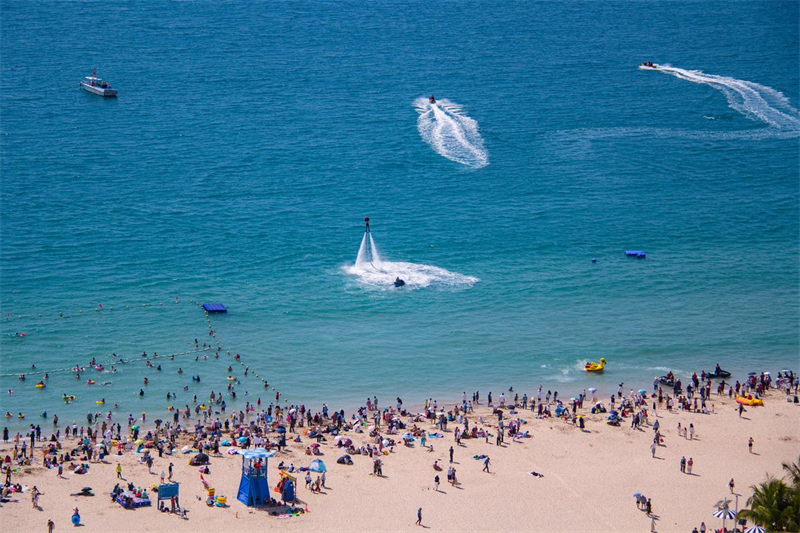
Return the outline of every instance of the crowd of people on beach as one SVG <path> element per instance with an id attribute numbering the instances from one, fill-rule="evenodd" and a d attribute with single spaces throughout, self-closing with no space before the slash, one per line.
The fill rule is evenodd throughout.
<path id="1" fill-rule="evenodd" d="M 87 413 L 85 424 L 61 424 L 56 414 L 52 418 L 52 430 L 48 435 L 39 424 L 30 424 L 27 432 L 11 434 L 7 427 L 3 428 L 2 441 L 13 445 L 3 459 L 4 481 L 0 505 L 9 502 L 12 495 L 23 491 L 23 487 L 15 477 L 15 469 L 24 466 L 36 466 L 55 471 L 60 478 L 66 471 L 81 476 L 108 456 L 134 454 L 151 470 L 155 453 L 159 457 L 195 452 L 220 456 L 228 449 L 264 448 L 279 453 L 290 444 L 304 448 L 307 455 L 321 455 L 320 444 L 324 443 L 341 453 L 337 463 L 352 464 L 352 456 L 366 456 L 373 462 L 372 474 L 382 478 L 386 459 L 405 447 L 421 446 L 433 453 L 436 440 L 451 434 L 456 448 L 473 438 L 503 446 L 507 437 L 514 440 L 530 437 L 533 425 L 528 419 L 558 419 L 584 430 L 588 415 L 609 415 L 605 422 L 612 426 L 629 419 L 632 431 L 651 427 L 654 434 L 651 449 L 654 458 L 663 441 L 662 428 L 657 412 L 662 409 L 702 413 L 714 412 L 712 392 L 734 398 L 744 394 L 758 399 L 768 390 L 780 390 L 796 403 L 799 383 L 796 373 L 781 371 L 774 381 L 769 373 L 753 374 L 741 382 L 715 384 L 706 376 L 694 374 L 685 388 L 678 385 L 666 391 L 656 379 L 652 392 L 629 390 L 626 394 L 622 383 L 606 402 L 598 401 L 593 392 L 585 390 L 567 400 L 560 397 L 558 391 L 545 391 L 541 385 L 533 395 L 516 393 L 512 387 L 496 396 L 490 392 L 484 401 L 480 392 L 462 393 L 461 401 L 445 408 L 432 398 L 426 398 L 419 410 L 409 410 L 400 397 L 391 405 L 381 407 L 375 395 L 348 416 L 344 409 L 332 410 L 324 403 L 318 411 L 303 404 L 279 405 L 280 393 L 266 406 L 259 397 L 254 403 L 246 402 L 244 408 L 227 411 L 223 392 L 211 390 L 205 403 L 194 394 L 191 403 L 178 410 L 171 409 L 171 420 L 156 419 L 148 424 L 146 413 L 117 420 L 112 410 L 107 413 Z M 452 445 L 449 449 L 450 463 L 447 467 L 447 482 L 459 486 Z M 314 480 L 306 473 L 306 487 L 318 494 L 325 485 L 324 474 Z M 695 426 L 693 422 L 685 426 L 678 425 L 678 434 L 690 440 L 695 438 Z M 694 458 L 681 457 L 680 470 L 691 476 L 694 466 Z M 442 468 L 438 461 L 432 462 L 434 490 L 438 490 Z M 485 454 L 475 456 L 485 472 L 490 472 L 491 459 Z M 483 400 L 492 416 L 474 413 Z M 38 507 L 41 493 L 34 487 L 30 495 Z M 290 472 L 297 470 L 294 464 L 287 465 L 282 461 L 278 468 Z M 237 382 L 233 380 L 227 383 L 227 394 L 231 398 Z M 650 512 L 651 501 L 641 502 L 641 508 Z M 542 473 L 532 471 L 533 476 L 542 477 Z M 168 479 L 172 478 L 171 462 Z"/>

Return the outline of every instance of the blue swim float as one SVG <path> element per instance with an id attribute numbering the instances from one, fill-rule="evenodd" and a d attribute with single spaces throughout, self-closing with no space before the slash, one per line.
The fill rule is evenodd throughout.
<path id="1" fill-rule="evenodd" d="M 73 525 L 76 526 L 80 525 L 81 519 L 80 515 L 76 513 L 72 515 L 71 520 Z"/>
<path id="2" fill-rule="evenodd" d="M 273 421 L 273 417 L 268 415 L 265 419 L 267 423 L 272 423 Z"/>
<path id="3" fill-rule="evenodd" d="M 626 250 L 625 253 L 626 256 L 639 258 L 642 259 L 646 258 L 646 252 L 641 250 Z"/>

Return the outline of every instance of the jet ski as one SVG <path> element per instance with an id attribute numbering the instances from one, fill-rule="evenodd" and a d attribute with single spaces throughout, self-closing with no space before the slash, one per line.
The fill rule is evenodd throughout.
<path id="1" fill-rule="evenodd" d="M 721 379 L 728 378 L 731 376 L 731 372 L 726 371 L 719 368 L 717 368 L 714 372 L 707 374 L 707 378 L 710 379 Z"/>
<path id="2" fill-rule="evenodd" d="M 429 103 L 434 104 L 436 103 L 435 97 L 432 95 L 430 96 L 429 97 Z"/>
<path id="3" fill-rule="evenodd" d="M 671 388 L 674 388 L 675 384 L 675 380 L 673 379 L 669 379 L 668 376 L 661 376 L 658 380 L 661 384 Z"/>
<path id="4" fill-rule="evenodd" d="M 394 286 L 397 287 L 401 287 L 406 285 L 405 281 L 397 277 L 395 281 L 394 282 Z"/>
<path id="5" fill-rule="evenodd" d="M 649 68 L 654 69 L 658 67 L 658 65 L 650 61 L 646 61 L 640 64 L 640 68 Z"/>

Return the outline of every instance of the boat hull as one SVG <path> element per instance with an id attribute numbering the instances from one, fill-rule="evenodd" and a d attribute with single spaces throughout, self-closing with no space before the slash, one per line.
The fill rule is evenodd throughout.
<path id="1" fill-rule="evenodd" d="M 112 88 L 104 88 L 85 83 L 80 83 L 81 88 L 88 92 L 105 97 L 117 97 L 117 90 Z"/>

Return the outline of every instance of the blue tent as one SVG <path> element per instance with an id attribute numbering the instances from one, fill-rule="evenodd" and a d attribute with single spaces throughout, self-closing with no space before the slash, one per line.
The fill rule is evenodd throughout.
<path id="1" fill-rule="evenodd" d="M 314 472 L 323 473 L 321 472 L 326 472 L 327 468 L 323 461 L 317 459 L 317 460 L 312 461 L 309 467 L 309 470 Z"/>
<path id="2" fill-rule="evenodd" d="M 267 477 L 267 459 L 275 455 L 273 452 L 268 452 L 261 448 L 239 451 L 243 458 L 241 479 L 237 499 L 246 505 L 251 506 L 256 506 L 264 503 L 270 499 Z"/>

